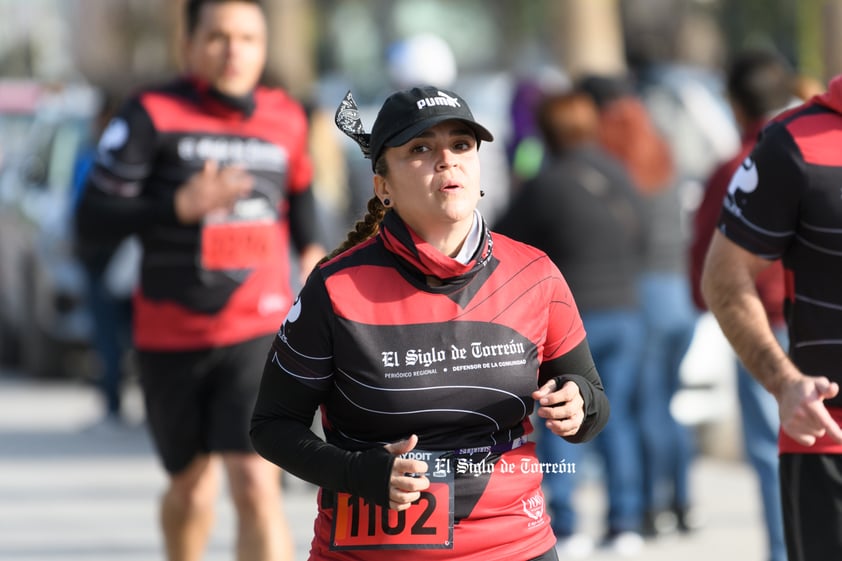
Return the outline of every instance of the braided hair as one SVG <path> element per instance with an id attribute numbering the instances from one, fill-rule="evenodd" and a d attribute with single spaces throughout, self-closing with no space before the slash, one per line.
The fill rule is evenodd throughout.
<path id="1" fill-rule="evenodd" d="M 362 219 L 356 222 L 354 228 L 348 232 L 346 239 L 336 248 L 322 259 L 319 264 L 326 262 L 347 250 L 375 236 L 379 232 L 381 223 L 384 217 L 389 210 L 377 196 L 373 196 L 367 203 L 367 212 Z M 384 177 L 388 172 L 387 164 L 384 157 L 380 156 L 375 164 L 375 173 Z"/>

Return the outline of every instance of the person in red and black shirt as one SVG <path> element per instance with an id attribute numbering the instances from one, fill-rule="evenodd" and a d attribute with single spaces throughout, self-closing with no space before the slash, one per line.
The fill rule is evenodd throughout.
<path id="1" fill-rule="evenodd" d="M 694 303 L 701 312 L 707 309 L 701 293 L 701 279 L 705 256 L 714 233 L 731 177 L 750 154 L 764 125 L 791 102 L 794 73 L 786 61 L 774 51 L 752 49 L 741 53 L 730 64 L 727 75 L 728 96 L 736 121 L 742 132 L 742 142 L 739 152 L 716 168 L 708 179 L 702 200 L 694 216 L 689 270 Z M 774 398 L 754 379 L 741 362 L 737 360 L 737 392 L 745 453 L 758 477 L 760 496 L 762 502 L 770 561 L 787 561 L 782 519 L 778 467 L 777 441 L 780 424 Z M 786 345 L 786 325 L 784 317 L 784 276 L 782 264 L 778 259 L 757 276 L 757 290 L 776 338 Z"/>
<path id="2" fill-rule="evenodd" d="M 842 141 L 842 75 L 831 81 L 828 92 L 777 116 L 761 133 L 758 143 L 731 178 L 702 275 L 702 295 L 746 368 L 777 399 L 781 426 L 778 442 L 784 527 L 789 561 L 814 561 L 842 557 L 842 433 L 842 396 L 838 395 L 842 374 L 842 293 L 842 198 L 840 192 L 842 161 L 839 146 Z M 783 261 L 785 284 L 785 310 L 789 339 L 789 353 L 783 349 L 775 337 L 755 283 L 759 274 L 778 258 Z"/>
<path id="3" fill-rule="evenodd" d="M 278 502 L 280 494 L 278 469 L 255 453 L 247 433 L 267 345 L 291 305 L 289 238 L 299 252 L 301 272 L 308 272 L 325 253 L 316 240 L 314 199 L 310 187 L 312 172 L 307 149 L 307 121 L 302 107 L 283 91 L 257 86 L 266 61 L 267 27 L 262 5 L 256 0 L 191 0 L 186 3 L 187 34 L 185 43 L 186 75 L 170 83 L 141 91 L 127 102 L 101 135 L 97 160 L 77 212 L 78 235 L 83 238 L 113 238 L 137 234 L 143 246 L 140 285 L 134 297 L 134 337 L 150 429 L 171 483 L 163 499 L 163 526 L 169 559 L 199 559 L 207 541 L 217 487 L 219 458 L 227 468 L 232 495 L 240 518 L 238 544 L 241 559 L 292 559 L 293 548 Z"/>
<path id="4" fill-rule="evenodd" d="M 519 561 L 556 559 L 555 542 L 541 489 L 542 472 L 577 476 L 562 458 L 539 464 L 533 442 L 527 442 L 534 399 L 539 402 L 537 414 L 554 434 L 576 443 L 592 439 L 608 422 L 608 402 L 592 359 L 577 307 L 566 281 L 545 252 L 490 231 L 476 208 L 480 197 L 479 142 L 492 140 L 491 133 L 475 121 L 465 101 L 455 93 L 432 87 L 420 87 L 395 93 L 385 100 L 370 134 L 365 133 L 350 92 L 337 111 L 337 125 L 358 142 L 372 162 L 374 194 L 366 216 L 333 255 L 312 272 L 274 340 L 265 367 L 252 424 L 251 436 L 257 451 L 295 475 L 320 486 L 319 508 L 310 555 L 311 560 L 472 559 Z M 309 430 L 315 410 L 320 409 L 326 442 Z"/>

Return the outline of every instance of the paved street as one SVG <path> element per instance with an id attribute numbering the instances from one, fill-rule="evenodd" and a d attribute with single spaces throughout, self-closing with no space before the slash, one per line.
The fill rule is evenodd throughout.
<path id="1" fill-rule="evenodd" d="M 161 543 L 156 523 L 157 501 L 165 480 L 151 449 L 151 444 L 142 425 L 142 409 L 137 389 L 127 391 L 128 409 L 137 426 L 120 431 L 102 434 L 86 432 L 83 428 L 96 419 L 98 408 L 94 391 L 82 382 L 34 382 L 13 374 L 0 372 L 0 561 L 161 561 Z M 755 481 L 746 465 L 732 461 L 701 458 L 693 469 L 693 487 L 699 509 L 706 522 L 705 528 L 690 536 L 668 536 L 648 545 L 637 558 L 649 561 L 763 561 L 764 553 Z M 297 541 L 297 559 L 306 559 L 314 511 L 314 489 L 307 484 L 295 479 L 288 481 L 284 506 Z M 214 536 L 206 558 L 210 561 L 232 560 L 233 517 L 229 504 L 220 500 Z M 605 496 L 596 482 L 587 481 L 578 498 L 587 531 L 598 537 Z M 589 559 L 607 561 L 617 558 L 601 551 Z"/>

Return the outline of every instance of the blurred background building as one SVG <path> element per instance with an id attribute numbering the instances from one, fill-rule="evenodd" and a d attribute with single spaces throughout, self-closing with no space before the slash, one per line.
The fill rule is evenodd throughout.
<path id="1" fill-rule="evenodd" d="M 460 71 L 472 73 L 505 70 L 517 72 L 544 62 L 559 64 L 575 74 L 579 69 L 610 70 L 628 62 L 634 65 L 666 61 L 691 63 L 717 68 L 729 51 L 755 43 L 768 43 L 781 50 L 802 72 L 824 79 L 842 70 L 839 27 L 842 14 L 839 0 L 535 0 L 527 3 L 502 0 L 266 0 L 271 13 L 273 45 L 269 71 L 301 96 L 309 95 L 324 76 L 340 72 L 372 90 L 383 84 L 382 68 L 389 44 L 418 32 L 435 32 L 452 46 Z M 48 79 L 84 78 L 95 84 L 130 86 L 177 67 L 180 3 L 170 0 L 0 0 L 0 76 Z"/>

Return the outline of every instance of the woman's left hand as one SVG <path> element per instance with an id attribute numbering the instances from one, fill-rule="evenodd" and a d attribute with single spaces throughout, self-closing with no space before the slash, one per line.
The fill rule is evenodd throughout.
<path id="1" fill-rule="evenodd" d="M 397 457 L 394 462 L 389 484 L 389 508 L 396 510 L 404 510 L 409 508 L 411 504 L 420 498 L 420 491 L 427 489 L 430 484 L 429 479 L 425 475 L 429 468 L 426 462 L 419 460 L 408 459 Z M 385 445 L 385 447 L 389 452 L 398 456 L 413 450 L 418 442 L 418 437 L 413 434 L 407 439 Z"/>
<path id="2" fill-rule="evenodd" d="M 568 381 L 558 390 L 556 377 L 547 382 L 531 395 L 539 404 L 537 415 L 545 419 L 546 425 L 554 434 L 562 437 L 575 435 L 581 426 L 584 419 L 584 402 L 578 385 L 574 382 Z"/>

